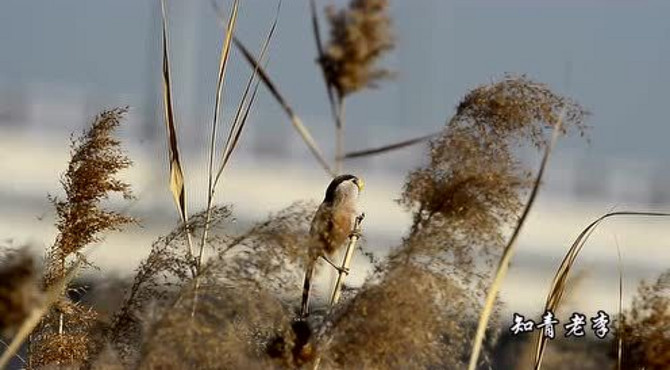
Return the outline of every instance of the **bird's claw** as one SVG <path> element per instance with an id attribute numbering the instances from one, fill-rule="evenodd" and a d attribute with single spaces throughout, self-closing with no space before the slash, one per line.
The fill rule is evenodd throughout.
<path id="1" fill-rule="evenodd" d="M 341 267 L 336 264 L 327 257 L 323 255 L 321 257 L 329 264 L 334 268 L 340 273 L 349 274 L 349 268 L 343 266 Z"/>
<path id="2" fill-rule="evenodd" d="M 344 274 L 349 275 L 350 269 L 346 267 L 335 267 L 336 269 L 340 274 Z"/>

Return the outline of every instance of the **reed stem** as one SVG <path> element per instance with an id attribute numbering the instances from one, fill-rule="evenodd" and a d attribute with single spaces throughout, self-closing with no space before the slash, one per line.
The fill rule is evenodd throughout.
<path id="1" fill-rule="evenodd" d="M 344 119 L 344 113 L 345 107 L 343 98 L 338 98 L 336 120 L 336 143 L 335 166 L 335 170 L 338 175 L 343 173 L 344 147 L 345 134 Z"/>
<path id="2" fill-rule="evenodd" d="M 356 218 L 352 232 L 350 236 L 341 267 L 331 296 L 330 303 L 331 307 L 338 303 L 339 299 L 340 299 L 342 286 L 344 282 L 345 271 L 349 270 L 354 250 L 361 233 L 361 224 L 365 216 L 364 212 Z"/>

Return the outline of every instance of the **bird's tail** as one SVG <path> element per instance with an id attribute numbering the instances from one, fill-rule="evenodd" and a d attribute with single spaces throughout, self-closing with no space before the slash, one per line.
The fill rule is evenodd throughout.
<path id="1" fill-rule="evenodd" d="M 306 270 L 304 280 L 302 298 L 302 302 L 300 314 L 300 317 L 305 317 L 308 315 L 309 305 L 309 299 L 311 286 L 311 282 L 316 264 L 316 259 L 309 261 Z"/>

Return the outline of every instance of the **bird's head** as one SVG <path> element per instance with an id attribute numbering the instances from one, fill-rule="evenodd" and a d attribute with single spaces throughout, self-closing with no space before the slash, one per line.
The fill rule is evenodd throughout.
<path id="1" fill-rule="evenodd" d="M 362 191 L 364 187 L 364 183 L 362 179 L 350 174 L 346 174 L 344 175 L 340 175 L 334 178 L 329 185 L 326 191 L 324 203 L 339 203 L 343 201 L 356 200 L 360 191 Z"/>

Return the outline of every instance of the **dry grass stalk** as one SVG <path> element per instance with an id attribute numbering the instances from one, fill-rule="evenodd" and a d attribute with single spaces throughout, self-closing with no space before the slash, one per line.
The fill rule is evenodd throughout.
<path id="1" fill-rule="evenodd" d="M 500 288 L 509 268 L 509 264 L 514 254 L 514 248 L 516 240 L 527 217 L 538 193 L 543 175 L 546 168 L 551 151 L 555 145 L 561 131 L 563 118 L 559 117 L 554 128 L 551 140 L 547 146 L 536 178 L 527 202 L 514 230 L 510 239 L 504 249 L 492 282 L 488 290 L 485 302 L 480 314 L 477 329 L 473 343 L 468 369 L 475 370 L 477 366 L 487 325 L 494 309 L 494 305 Z"/>
<path id="2" fill-rule="evenodd" d="M 343 269 L 339 271 L 331 296 L 329 305 L 331 310 L 339 302 L 344 282 L 345 271 L 349 270 L 356 244 L 361 234 L 361 224 L 365 216 L 364 212 L 356 218 L 343 259 L 341 267 Z M 313 369 L 316 370 L 320 367 L 321 360 L 321 356 L 317 356 L 314 362 Z M 301 312 L 301 317 L 305 316 L 305 312 Z"/>
<path id="3" fill-rule="evenodd" d="M 260 61 L 254 68 L 248 79 L 246 86 L 237 108 L 236 113 L 232 121 L 230 130 L 227 136 L 224 149 L 222 153 L 221 163 L 213 182 L 211 192 L 213 193 L 216 186 L 238 143 L 257 93 L 259 85 L 262 79 L 260 76 L 261 65 L 265 62 L 266 53 L 277 25 L 281 4 L 281 0 L 277 4 L 277 10 L 272 24 L 269 31 L 264 40 L 260 53 Z M 251 96 L 248 95 L 251 90 Z"/>
<path id="4" fill-rule="evenodd" d="M 230 16 L 227 25 L 220 55 L 218 77 L 215 95 L 214 117 L 213 117 L 210 140 L 207 203 L 205 211 L 205 220 L 198 255 L 194 256 L 191 230 L 186 229 L 190 258 L 196 258 L 191 263 L 191 275 L 196 278 L 193 312 L 196 308 L 199 278 L 202 267 L 204 250 L 207 243 L 215 190 L 231 157 L 238 143 L 257 94 L 260 81 L 253 82 L 258 75 L 258 68 L 254 68 L 253 72 L 249 78 L 233 119 L 221 155 L 221 161 L 216 172 L 214 170 L 214 159 L 216 152 L 217 129 L 219 124 L 219 113 L 227 64 L 239 7 L 239 1 L 235 0 L 232 5 Z M 172 108 L 167 42 L 166 19 L 163 1 L 163 20 L 164 104 L 166 108 L 166 125 L 168 129 L 168 144 L 171 156 L 171 186 L 184 225 L 189 225 L 184 192 L 183 178 L 179 164 L 175 129 Z M 261 60 L 264 57 L 277 24 L 279 12 L 280 0 L 274 21 L 264 42 L 261 52 Z"/>
<path id="5" fill-rule="evenodd" d="M 343 157 L 345 149 L 344 140 L 345 135 L 344 126 L 344 119 L 345 115 L 344 111 L 345 103 L 344 99 L 339 99 L 336 108 L 336 132 L 335 136 L 336 140 L 335 145 L 335 170 L 338 175 L 343 173 Z"/>
<path id="6" fill-rule="evenodd" d="M 433 135 L 407 140 L 378 148 L 348 153 L 344 154 L 343 131 L 343 102 L 341 98 L 336 99 L 329 78 L 327 78 L 325 70 L 322 68 L 327 87 L 328 96 L 334 120 L 336 124 L 336 153 L 335 158 L 336 170 L 333 171 L 306 126 L 287 102 L 267 73 L 258 63 L 252 54 L 239 39 L 235 38 L 235 43 L 251 66 L 258 68 L 261 79 L 289 117 L 294 127 L 322 167 L 332 176 L 342 172 L 342 164 L 343 160 L 371 155 L 375 155 L 407 147 L 431 139 Z M 311 0 L 310 4 L 311 16 L 319 60 L 327 60 L 321 40 L 315 1 Z M 219 5 L 212 0 L 212 4 L 221 18 Z"/>
<path id="7" fill-rule="evenodd" d="M 361 233 L 361 224 L 365 216 L 366 215 L 362 214 L 356 218 L 352 232 L 349 238 L 349 242 L 347 246 L 341 267 L 343 270 L 339 271 L 337 279 L 331 295 L 330 304 L 331 307 L 338 303 L 341 295 L 342 284 L 344 283 L 345 270 L 349 270 L 351 262 L 356 245 Z"/>
<path id="8" fill-rule="evenodd" d="M 200 271 L 202 264 L 203 254 L 207 239 L 216 184 L 219 178 L 219 173 L 214 178 L 214 158 L 216 151 L 216 146 L 218 122 L 223 86 L 232 37 L 235 29 L 239 5 L 239 1 L 235 0 L 232 5 L 229 19 L 227 24 L 220 54 L 218 77 L 215 94 L 215 101 L 210 140 L 208 174 L 207 200 L 205 214 L 205 222 L 198 254 L 194 263 L 195 275 L 195 289 L 193 301 L 192 315 L 194 316 L 198 299 L 198 289 L 200 282 Z M 226 143 L 223 156 L 227 155 L 226 151 L 232 151 L 230 144 L 230 138 L 237 122 L 237 116 L 231 127 L 231 132 Z M 220 165 L 220 174 L 225 166 L 225 162 Z M 242 109 L 240 105 L 238 112 Z"/>
<path id="9" fill-rule="evenodd" d="M 375 87 L 378 81 L 389 77 L 391 73 L 387 70 L 376 66 L 379 59 L 394 46 L 389 17 L 387 0 L 351 0 L 347 8 L 338 10 L 331 6 L 326 8 L 326 13 L 330 26 L 330 40 L 325 48 L 321 45 L 320 34 L 314 1 L 310 2 L 314 32 L 317 45 L 318 60 L 324 75 L 329 100 L 334 117 L 336 130 L 335 141 L 335 161 L 337 173 L 342 173 L 344 150 L 344 117 L 345 97 L 364 88 Z"/>
<path id="10" fill-rule="evenodd" d="M 619 277 L 618 282 L 618 315 L 617 315 L 619 322 L 623 322 L 623 302 L 624 298 L 623 289 L 623 274 L 624 276 L 623 263 L 620 247 L 619 246 L 618 241 L 615 236 L 615 242 L 617 250 L 617 268 Z M 617 370 L 622 370 L 623 343 L 623 337 L 622 333 L 617 333 Z"/>
<path id="11" fill-rule="evenodd" d="M 312 27 L 316 45 L 318 60 L 322 60 L 325 58 L 325 54 L 321 38 L 321 34 L 316 4 L 316 0 L 310 0 L 310 14 L 312 22 Z M 329 80 L 325 70 L 321 68 L 325 84 L 331 112 L 337 128 L 339 128 L 343 125 L 340 121 L 341 116 L 338 112 L 337 103 L 334 90 Z"/>
<path id="12" fill-rule="evenodd" d="M 205 231 L 203 233 L 198 260 L 198 267 L 202 261 L 202 252 L 204 248 L 207 232 L 214 191 L 214 158 L 216 151 L 216 145 L 218 122 L 220 107 L 223 91 L 222 91 L 229 54 L 230 46 L 236 23 L 239 4 L 239 1 L 235 0 L 233 3 L 225 33 L 225 35 L 221 50 L 218 77 L 215 97 L 215 101 L 213 118 L 211 132 L 209 154 L 208 177 L 208 193 L 206 211 Z"/>
<path id="13" fill-rule="evenodd" d="M 257 71 L 258 75 L 263 83 L 268 89 L 272 95 L 282 108 L 289 118 L 293 126 L 307 146 L 314 157 L 328 174 L 334 177 L 335 175 L 318 146 L 315 140 L 307 128 L 283 95 L 281 94 L 276 85 L 270 78 L 268 73 L 244 44 L 243 42 L 236 37 L 232 37 L 235 45 L 241 52 L 246 61 L 249 63 L 250 67 Z M 223 19 L 221 8 L 215 0 L 211 0 L 211 4 L 218 18 Z"/>
<path id="14" fill-rule="evenodd" d="M 670 213 L 638 212 L 632 212 L 623 211 L 608 213 L 595 220 L 584 229 L 573 243 L 566 254 L 553 279 L 552 284 L 549 290 L 543 312 L 549 310 L 555 313 L 567 287 L 567 281 L 568 275 L 578 256 L 592 232 L 605 220 L 609 218 L 623 216 L 646 217 L 670 217 Z M 538 370 L 541 368 L 543 357 L 546 347 L 547 342 L 545 337 L 540 333 L 536 335 L 535 348 L 535 361 L 534 368 Z"/>
<path id="15" fill-rule="evenodd" d="M 167 135 L 166 137 L 169 156 L 169 167 L 170 171 L 169 188 L 171 192 L 181 219 L 184 225 L 188 225 L 188 215 L 185 182 L 180 160 L 179 153 L 175 119 L 172 98 L 172 92 L 169 57 L 169 50 L 167 30 L 167 19 L 165 11 L 165 0 L 161 0 L 163 68 L 162 70 L 163 84 L 163 97 L 164 117 Z M 191 260 L 194 257 L 194 251 L 191 233 L 188 231 L 188 248 Z"/>
<path id="16" fill-rule="evenodd" d="M 400 142 L 389 144 L 379 147 L 345 153 L 343 157 L 339 158 L 340 160 L 344 160 L 365 157 L 377 155 L 382 154 L 415 145 L 438 137 L 440 133 L 431 134 L 406 140 Z"/>
<path id="17" fill-rule="evenodd" d="M 246 123 L 254 101 L 257 95 L 260 79 L 253 83 L 258 75 L 258 68 L 255 68 L 249 77 L 230 127 L 222 153 L 221 163 L 215 176 L 213 178 L 213 159 L 215 148 L 216 130 L 218 114 L 214 115 L 212 134 L 212 144 L 210 148 L 210 166 L 208 174 L 208 194 L 205 221 L 200 247 L 196 263 L 196 279 L 192 313 L 195 313 L 198 295 L 199 277 L 202 264 L 203 254 L 207 240 L 207 235 L 209 230 L 210 212 L 217 185 L 238 143 Z M 222 54 L 222 58 L 227 58 L 228 51 L 234 30 L 234 18 L 236 18 L 238 1 L 235 1 L 226 33 Z M 279 1 L 275 18 L 262 46 L 260 55 L 261 63 L 264 59 L 269 45 L 277 25 L 281 1 Z M 222 69 L 219 74 L 220 78 L 218 82 L 215 109 L 218 113 L 220 102 L 220 93 L 222 87 L 224 71 Z M 226 62 L 222 59 L 220 68 L 225 68 Z"/>
<path id="18" fill-rule="evenodd" d="M 270 78 L 267 72 L 258 63 L 256 59 L 253 55 L 238 38 L 234 38 L 234 43 L 240 50 L 247 61 L 252 67 L 257 69 L 261 79 L 272 95 L 282 108 L 289 118 L 293 126 L 307 146 L 312 154 L 326 172 L 334 178 L 335 174 L 309 130 L 302 121 L 302 119 L 295 113 L 294 109 L 290 106 L 285 98 L 279 91 L 277 86 Z"/>

